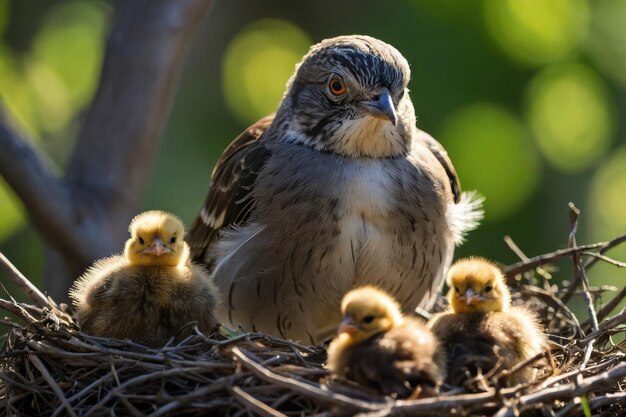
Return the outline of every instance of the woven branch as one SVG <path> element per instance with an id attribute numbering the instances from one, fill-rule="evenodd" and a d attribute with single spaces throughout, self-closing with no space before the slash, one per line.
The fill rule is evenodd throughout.
<path id="1" fill-rule="evenodd" d="M 509 244 L 523 260 L 507 270 L 526 273 L 508 281 L 513 288 L 513 302 L 526 304 L 537 311 L 552 340 L 552 350 L 514 367 L 523 368 L 547 357 L 556 370 L 553 374 L 544 374 L 535 382 L 509 388 L 499 387 L 498 382 L 511 370 L 496 370 L 472 379 L 463 387 L 444 386 L 437 397 L 401 400 L 379 397 L 352 384 L 332 378 L 324 366 L 326 345 L 306 346 L 260 333 L 245 333 L 235 336 L 218 328 L 211 334 L 203 334 L 195 328 L 194 334 L 181 340 L 174 338 L 161 348 L 150 348 L 133 342 L 92 336 L 81 333 L 71 314 L 51 300 L 45 306 L 38 295 L 33 295 L 34 306 L 0 298 L 0 308 L 18 316 L 18 322 L 0 321 L 8 329 L 4 348 L 0 354 L 0 408 L 6 415 L 97 416 L 200 416 L 209 415 L 314 416 L 354 415 L 373 416 L 416 416 L 443 415 L 480 416 L 554 415 L 561 417 L 582 415 L 581 396 L 585 398 L 594 415 L 612 416 L 626 413 L 626 394 L 621 388 L 626 382 L 626 343 L 613 343 L 612 336 L 626 333 L 626 308 L 611 317 L 605 306 L 617 306 L 625 297 L 623 289 L 605 303 L 597 330 L 587 334 L 588 330 L 561 299 L 566 292 L 582 297 L 581 291 L 550 285 L 541 289 L 537 283 L 545 283 L 545 267 L 561 258 L 581 259 L 593 248 L 603 253 L 611 242 L 621 243 L 625 239 L 618 238 L 610 242 L 577 246 L 529 258 L 510 240 Z M 586 291 L 594 298 L 608 288 L 587 287 Z M 619 267 L 618 263 L 594 255 L 593 260 L 605 261 Z M 537 279 L 529 272 L 542 267 Z M 578 262 L 582 269 L 595 264 Z"/>

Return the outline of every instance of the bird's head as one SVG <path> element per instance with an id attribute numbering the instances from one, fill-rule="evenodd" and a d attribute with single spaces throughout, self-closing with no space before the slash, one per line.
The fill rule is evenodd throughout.
<path id="1" fill-rule="evenodd" d="M 327 39 L 313 46 L 298 65 L 279 108 L 273 125 L 281 139 L 346 156 L 385 158 L 406 154 L 410 147 L 410 139 L 415 128 L 415 116 L 407 87 L 410 77 L 409 65 L 406 60 L 394 47 L 372 37 L 353 35 Z"/>
<path id="2" fill-rule="evenodd" d="M 154 211 L 142 212 L 132 220 L 129 229 L 131 236 L 127 241 L 125 247 L 125 256 L 132 265 L 147 266 L 177 266 L 188 254 L 188 249 L 184 239 L 184 227 L 180 219 L 173 215 L 162 211 Z"/>
<path id="3" fill-rule="evenodd" d="M 365 286 L 349 291 L 344 297 L 342 303 L 342 309 L 343 319 L 338 329 L 338 335 L 344 334 L 351 339 L 352 343 L 358 343 L 368 339 L 375 335 L 388 330 L 398 325 L 402 322 L 402 316 L 399 305 L 393 298 L 383 291 L 373 286 Z"/>
<path id="4" fill-rule="evenodd" d="M 467 313 L 501 311 L 507 310 L 510 304 L 510 294 L 502 273 L 498 267 L 488 260 L 481 258 L 468 258 L 456 262 L 451 266 L 448 276 L 448 283 L 450 287 L 448 298 L 454 312 L 460 314 Z"/>

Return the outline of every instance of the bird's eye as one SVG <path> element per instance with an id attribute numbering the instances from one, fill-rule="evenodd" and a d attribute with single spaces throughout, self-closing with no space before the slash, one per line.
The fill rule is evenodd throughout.
<path id="1" fill-rule="evenodd" d="M 372 315 L 368 315 L 364 317 L 363 320 L 364 323 L 368 324 L 372 322 L 374 322 L 373 321 L 375 317 Z"/>
<path id="2" fill-rule="evenodd" d="M 491 286 L 486 286 L 484 290 L 485 292 L 489 292 L 492 291 L 493 287 Z"/>
<path id="3" fill-rule="evenodd" d="M 143 238 L 141 237 L 138 238 L 140 244 L 144 245 L 143 244 L 145 243 Z"/>
<path id="4" fill-rule="evenodd" d="M 455 292 L 460 293 L 460 291 L 458 287 L 454 287 Z"/>
<path id="5" fill-rule="evenodd" d="M 345 84 L 342 79 L 337 76 L 332 76 L 328 83 L 328 87 L 331 93 L 336 96 L 340 96 L 346 93 L 347 89 L 346 85 Z"/>
<path id="6" fill-rule="evenodd" d="M 176 238 L 175 236 L 170 239 L 170 243 L 172 243 L 172 244 L 176 243 Z"/>

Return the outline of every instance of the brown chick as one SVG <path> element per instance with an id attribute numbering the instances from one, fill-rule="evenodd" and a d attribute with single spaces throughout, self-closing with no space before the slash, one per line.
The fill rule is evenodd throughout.
<path id="1" fill-rule="evenodd" d="M 329 346 L 327 367 L 337 376 L 351 380 L 364 387 L 385 395 L 390 395 L 397 398 L 416 397 L 422 389 L 431 392 L 436 390 L 443 381 L 445 364 L 445 359 L 432 332 L 418 320 L 402 316 L 399 305 L 393 298 L 380 289 L 370 286 L 366 286 L 352 290 L 345 295 L 342 301 L 343 320 L 338 330 L 338 335 Z"/>
<path id="2" fill-rule="evenodd" d="M 214 310 L 218 301 L 218 290 L 203 267 L 190 263 L 189 249 L 184 240 L 184 228 L 182 222 L 172 214 L 160 211 L 147 211 L 135 217 L 129 227 L 131 237 L 126 242 L 124 254 L 102 259 L 94 263 L 74 284 L 70 292 L 81 329 L 92 335 L 124 339 L 131 339 L 150 345 L 159 345 L 178 333 L 184 325 L 192 321 L 197 321 L 199 330 L 207 332 L 215 326 Z"/>
<path id="3" fill-rule="evenodd" d="M 510 293 L 502 273 L 498 267 L 488 260 L 481 258 L 469 258 L 458 261 L 452 265 L 448 275 L 449 292 L 448 297 L 452 311 L 437 314 L 432 317 L 428 324 L 443 345 L 447 356 L 447 384 L 461 386 L 471 376 L 476 376 L 480 372 L 486 373 L 496 366 L 510 370 L 513 366 L 534 356 L 547 347 L 547 339 L 534 312 L 524 307 L 510 305 Z M 505 384 L 511 386 L 532 380 L 536 374 L 536 370 L 531 366 L 526 366 L 504 379 Z"/>

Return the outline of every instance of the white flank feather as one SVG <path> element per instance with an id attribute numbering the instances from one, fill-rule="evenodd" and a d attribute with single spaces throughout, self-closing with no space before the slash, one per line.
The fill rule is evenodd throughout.
<path id="1" fill-rule="evenodd" d="M 447 217 L 456 246 L 463 243 L 468 232 L 477 228 L 484 216 L 483 204 L 485 197 L 473 190 L 474 191 L 463 192 L 459 202 L 455 204 L 453 203 L 448 205 Z"/>

